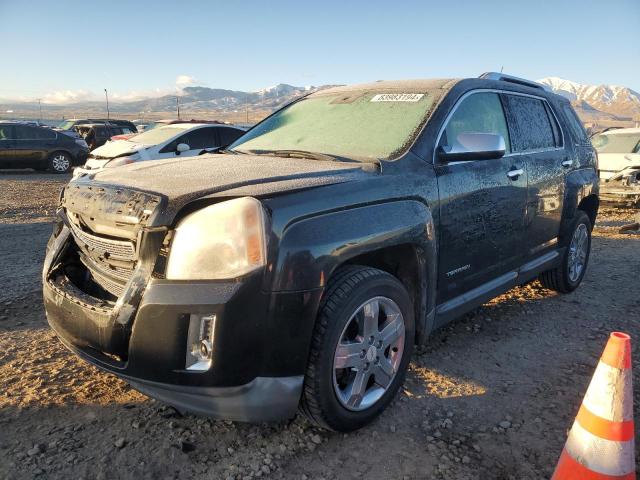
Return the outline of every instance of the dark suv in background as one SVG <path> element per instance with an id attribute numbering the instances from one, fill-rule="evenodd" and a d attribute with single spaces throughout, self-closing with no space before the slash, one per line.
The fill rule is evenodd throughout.
<path id="1" fill-rule="evenodd" d="M 77 139 L 60 132 L 55 131 L 50 128 L 31 125 L 14 122 L 0 122 L 0 168 L 33 168 L 37 170 L 49 170 L 55 173 L 68 173 L 73 166 L 83 164 L 87 158 L 89 150 L 86 142 L 82 139 Z"/>
<path id="2" fill-rule="evenodd" d="M 332 88 L 310 94 L 277 111 L 218 154 L 126 165 L 72 181 L 62 193 L 59 223 L 49 243 L 42 275 L 47 319 L 64 344 L 86 360 L 129 381 L 136 389 L 183 409 L 236 420 L 260 421 L 287 418 L 299 410 L 321 427 L 346 431 L 364 426 L 388 405 L 403 381 L 415 343 L 424 343 L 434 329 L 517 285 L 539 278 L 544 286 L 565 294 L 577 288 L 585 275 L 599 203 L 595 153 L 568 100 L 533 82 L 491 72 L 475 79 L 392 81 Z"/>

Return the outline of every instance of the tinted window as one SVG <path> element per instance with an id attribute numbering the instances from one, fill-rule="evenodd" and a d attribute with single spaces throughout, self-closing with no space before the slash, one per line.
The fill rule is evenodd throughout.
<path id="1" fill-rule="evenodd" d="M 510 152 L 510 139 L 502 105 L 498 94 L 494 93 L 475 93 L 464 99 L 458 106 L 449 120 L 438 145 L 443 146 L 447 145 L 450 146 L 454 144 L 459 134 L 464 133 L 488 133 L 501 135 L 504 139 L 506 147 L 506 153 Z"/>
<path id="2" fill-rule="evenodd" d="M 505 99 L 509 115 L 509 126 L 512 142 L 513 151 L 520 151 L 537 150 L 556 147 L 556 142 L 552 126 L 543 101 L 538 99 L 524 96 L 512 95 L 505 95 Z"/>
<path id="3" fill-rule="evenodd" d="M 15 138 L 14 129 L 14 127 L 10 125 L 0 125 L 0 140 L 4 140 L 13 139 Z"/>
<path id="4" fill-rule="evenodd" d="M 573 109 L 570 105 L 565 105 L 563 108 L 568 121 L 568 125 L 573 135 L 578 142 L 584 143 L 588 141 L 588 137 L 581 122 Z"/>
<path id="5" fill-rule="evenodd" d="M 36 128 L 38 129 L 34 129 L 35 138 L 37 139 L 46 140 L 51 140 L 56 138 L 56 133 L 51 130 L 44 128 Z"/>
<path id="6" fill-rule="evenodd" d="M 15 128 L 16 139 L 21 140 L 32 140 L 37 138 L 37 129 L 33 127 L 22 125 L 16 125 Z"/>
<path id="7" fill-rule="evenodd" d="M 216 147 L 219 143 L 215 127 L 210 127 L 208 128 L 201 128 L 188 133 L 188 143 L 191 149 L 202 149 Z"/>
<path id="8" fill-rule="evenodd" d="M 244 132 L 237 129 L 226 127 L 218 127 L 217 130 L 219 135 L 220 141 L 220 146 L 225 146 L 229 145 L 240 137 Z"/>
<path id="9" fill-rule="evenodd" d="M 107 136 L 108 134 L 107 129 L 104 127 L 98 127 L 94 130 L 96 131 L 96 135 L 101 136 Z"/>

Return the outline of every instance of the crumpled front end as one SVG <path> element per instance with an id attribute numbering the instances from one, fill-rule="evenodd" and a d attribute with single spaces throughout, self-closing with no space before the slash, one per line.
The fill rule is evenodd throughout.
<path id="1" fill-rule="evenodd" d="M 611 203 L 632 207 L 640 208 L 640 165 L 636 166 L 628 167 L 614 175 L 608 180 L 600 184 L 600 197 L 601 201 Z"/>
<path id="2" fill-rule="evenodd" d="M 264 292 L 262 288 L 263 272 L 257 271 L 230 280 L 169 280 L 164 276 L 172 233 L 170 226 L 159 225 L 166 205 L 164 197 L 135 190 L 88 182 L 71 182 L 64 192 L 59 212 L 60 220 L 49 242 L 43 270 L 43 295 L 48 322 L 65 346 L 83 359 L 128 381 L 134 388 L 182 409 L 234 420 L 261 421 L 289 418 L 295 414 L 301 393 L 310 330 L 299 318 L 315 318 L 322 291 Z M 203 325 L 207 326 L 206 341 L 211 353 L 204 367 L 194 360 L 194 346 L 202 344 Z"/>
<path id="3" fill-rule="evenodd" d="M 126 356 L 131 323 L 145 288 L 151 277 L 167 232 L 166 227 L 151 227 L 151 222 L 162 202 L 162 198 L 146 193 L 121 189 L 72 184 L 64 190 L 59 212 L 61 221 L 49 243 L 43 269 L 43 286 L 48 318 L 53 329 L 69 341 L 115 357 Z"/>

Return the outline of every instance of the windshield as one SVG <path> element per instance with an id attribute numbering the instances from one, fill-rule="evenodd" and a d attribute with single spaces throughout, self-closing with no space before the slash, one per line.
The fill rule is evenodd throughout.
<path id="1" fill-rule="evenodd" d="M 185 133 L 187 131 L 183 128 L 178 128 L 169 126 L 153 128 L 152 130 L 146 130 L 129 138 L 127 141 L 148 145 L 155 145 L 164 142 L 181 133 Z"/>
<path id="2" fill-rule="evenodd" d="M 231 145 L 228 149 L 244 153 L 266 153 L 282 150 L 320 153 L 362 161 L 395 158 L 409 147 L 420 128 L 425 122 L 435 97 L 430 93 L 393 93 L 361 91 L 331 93 L 327 92 L 313 95 L 286 107 L 258 125 Z"/>
<path id="3" fill-rule="evenodd" d="M 598 153 L 640 153 L 640 133 L 626 134 L 616 133 L 618 134 L 600 134 L 593 137 L 592 144 Z"/>
<path id="4" fill-rule="evenodd" d="M 64 130 L 68 130 L 72 128 L 76 122 L 77 121 L 72 120 L 68 120 L 60 123 L 57 128 Z"/>

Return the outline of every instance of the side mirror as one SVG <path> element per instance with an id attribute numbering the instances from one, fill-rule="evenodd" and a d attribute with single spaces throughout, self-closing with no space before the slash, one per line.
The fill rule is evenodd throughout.
<path id="1" fill-rule="evenodd" d="M 189 145 L 184 143 L 181 143 L 176 146 L 176 153 L 179 154 L 180 154 L 191 149 Z"/>
<path id="2" fill-rule="evenodd" d="M 500 134 L 478 133 L 460 133 L 451 146 L 438 147 L 438 159 L 442 162 L 478 160 L 488 160 L 500 158 L 505 155 L 506 147 L 504 139 Z"/>

